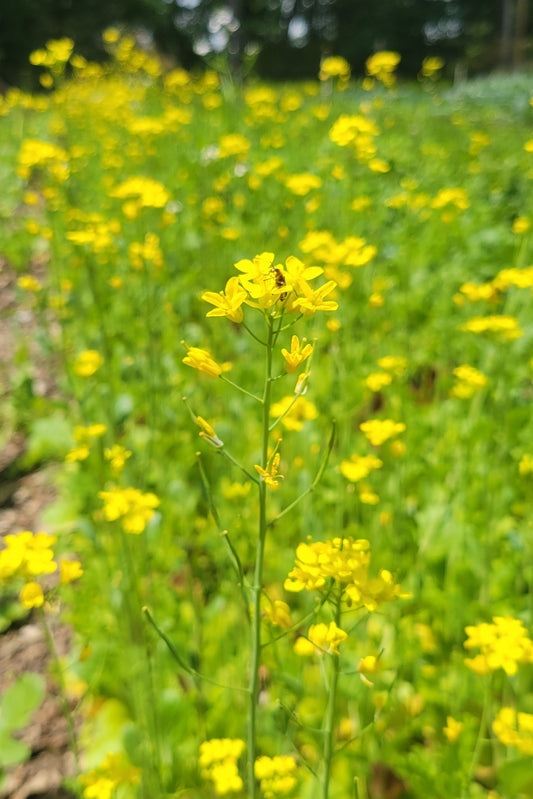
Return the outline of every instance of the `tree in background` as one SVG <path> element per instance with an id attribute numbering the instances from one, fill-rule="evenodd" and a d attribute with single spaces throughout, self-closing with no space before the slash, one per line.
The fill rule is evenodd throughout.
<path id="1" fill-rule="evenodd" d="M 447 62 L 449 71 L 457 64 L 471 75 L 497 67 L 511 68 L 525 65 L 531 29 L 528 0 L 375 0 L 371 4 L 347 0 L 84 0 L 4 0 L 0 5 L 0 78 L 7 83 L 18 83 L 28 87 L 34 78 L 28 65 L 28 54 L 50 39 L 68 36 L 75 41 L 77 51 L 91 60 L 106 57 L 101 44 L 101 31 L 109 25 L 124 26 L 144 34 L 143 39 L 152 43 L 174 61 L 187 68 L 203 59 L 224 59 L 234 76 L 239 76 L 248 55 L 257 54 L 256 71 L 261 77 L 272 79 L 298 79 L 316 77 L 321 56 L 332 54 L 342 55 L 350 63 L 354 74 L 363 74 L 365 59 L 379 49 L 396 50 L 402 54 L 401 70 L 405 76 L 415 77 L 425 56 L 439 55 Z"/>

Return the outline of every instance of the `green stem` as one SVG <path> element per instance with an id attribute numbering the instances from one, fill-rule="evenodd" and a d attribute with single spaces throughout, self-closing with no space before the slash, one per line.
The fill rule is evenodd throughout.
<path id="1" fill-rule="evenodd" d="M 322 791 L 322 799 L 328 799 L 329 795 L 329 791 L 331 764 L 333 756 L 334 728 L 336 704 L 337 688 L 340 669 L 340 656 L 336 653 L 331 653 L 331 664 L 330 677 L 328 689 L 328 703 L 325 716 L 324 731 L 324 767 Z M 341 603 L 342 589 L 340 585 L 336 604 L 335 617 L 335 623 L 339 628 L 341 617 Z"/>
<path id="2" fill-rule="evenodd" d="M 472 755 L 471 764 L 464 778 L 461 795 L 461 799 L 465 799 L 469 794 L 470 788 L 475 772 L 476 767 L 478 763 L 485 734 L 487 719 L 489 714 L 490 692 L 490 687 L 491 683 L 490 676 L 488 674 L 485 684 L 484 698 L 483 703 L 482 712 L 479 724 L 478 732 Z"/>
<path id="3" fill-rule="evenodd" d="M 79 753 L 75 731 L 74 721 L 66 695 L 66 691 L 62 668 L 52 634 L 48 625 L 44 611 L 40 608 L 39 613 L 48 647 L 54 666 L 58 682 L 60 692 L 59 697 L 64 717 L 67 723 L 69 734 L 71 748 L 74 755 L 77 768 L 79 771 Z"/>
<path id="4" fill-rule="evenodd" d="M 256 799 L 256 784 L 254 770 L 254 766 L 256 758 L 256 717 L 259 689 L 259 673 L 261 657 L 261 614 L 260 603 L 262 588 L 264 552 L 267 529 L 267 516 L 266 485 L 264 481 L 259 482 L 259 525 L 252 595 L 253 607 L 251 653 L 252 657 L 249 690 L 248 739 L 248 799 Z M 262 446 L 261 467 L 266 470 L 268 463 L 269 417 L 271 398 L 271 383 L 273 340 L 273 332 L 270 320 L 268 320 L 268 336 L 266 348 L 265 380 L 263 397 L 262 434 Z"/>
<path id="5" fill-rule="evenodd" d="M 218 379 L 222 380 L 238 390 L 242 393 L 260 403 L 262 402 L 262 399 L 230 380 L 222 374 L 220 374 Z"/>
<path id="6" fill-rule="evenodd" d="M 288 513 L 301 501 L 309 494 L 313 492 L 320 481 L 322 477 L 328 462 L 330 454 L 332 450 L 335 438 L 336 423 L 333 420 L 332 425 L 332 429 L 327 448 L 325 452 L 324 457 L 317 473 L 313 481 L 308 488 L 304 491 L 291 503 L 278 513 L 276 517 L 268 522 L 269 527 L 277 523 L 277 521 Z"/>

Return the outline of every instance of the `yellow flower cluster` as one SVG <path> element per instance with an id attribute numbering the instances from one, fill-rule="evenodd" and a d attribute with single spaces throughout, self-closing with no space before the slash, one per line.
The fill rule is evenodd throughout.
<path id="1" fill-rule="evenodd" d="M 153 233 L 146 233 L 143 243 L 133 242 L 128 249 L 128 254 L 132 267 L 137 270 L 141 270 L 148 263 L 152 263 L 157 270 L 163 266 L 163 256 L 161 250 L 159 237 Z"/>
<path id="2" fill-rule="evenodd" d="M 0 581 L 23 580 L 24 584 L 20 592 L 19 598 L 23 606 L 29 609 L 42 606 L 44 602 L 44 593 L 42 587 L 33 579 L 41 575 L 54 573 L 57 569 L 58 565 L 54 558 L 53 547 L 57 541 L 57 537 L 41 532 L 34 534 L 29 531 L 23 531 L 17 534 L 4 536 L 5 548 L 0 551 Z M 63 559 L 59 562 L 60 570 L 60 584 L 68 584 L 82 575 L 82 571 L 80 562 Z"/>
<path id="3" fill-rule="evenodd" d="M 515 747 L 521 754 L 533 756 L 533 715 L 522 712 L 516 712 L 512 707 L 503 707 L 496 716 L 492 726 L 494 732 L 498 738 L 504 745 Z"/>
<path id="4" fill-rule="evenodd" d="M 349 81 L 351 72 L 350 65 L 343 57 L 337 56 L 330 56 L 322 59 L 320 66 L 319 77 L 320 81 L 326 81 L 333 78 L 338 78 L 338 87 L 342 89 L 345 88 Z"/>
<path id="5" fill-rule="evenodd" d="M 351 482 L 355 483 L 368 476 L 373 471 L 382 467 L 383 463 L 380 459 L 372 455 L 361 456 L 356 454 L 352 454 L 349 460 L 342 460 L 340 467 L 341 473 Z"/>
<path id="6" fill-rule="evenodd" d="M 483 317 L 484 316 L 473 317 L 459 327 L 460 330 L 469 331 L 477 334 L 488 333 L 499 335 L 506 340 L 513 340 L 522 336 L 523 332 L 520 327 L 516 318 L 510 315 L 491 315 Z"/>
<path id="7" fill-rule="evenodd" d="M 113 189 L 110 193 L 111 197 L 128 200 L 130 201 L 124 204 L 123 211 L 128 218 L 135 218 L 142 208 L 163 208 L 170 201 L 170 194 L 163 184 L 151 178 L 147 177 L 136 176 L 127 179 Z"/>
<path id="8" fill-rule="evenodd" d="M 91 349 L 80 352 L 76 357 L 73 366 L 74 372 L 80 376 L 85 377 L 91 377 L 104 363 L 102 356 L 96 351 Z"/>
<path id="9" fill-rule="evenodd" d="M 103 514 L 107 521 L 120 521 L 125 532 L 131 534 L 139 534 L 143 532 L 159 504 L 159 499 L 152 493 L 144 493 L 131 487 L 121 488 L 116 487 L 108 491 L 101 491 L 98 495 L 104 502 Z"/>
<path id="10" fill-rule="evenodd" d="M 339 645 L 347 639 L 348 635 L 345 631 L 338 627 L 334 621 L 331 621 L 328 626 L 324 623 L 320 623 L 310 626 L 307 637 L 301 636 L 295 641 L 294 650 L 299 656 L 308 656 L 316 653 L 320 654 L 331 653 L 339 654 Z"/>
<path id="11" fill-rule="evenodd" d="M 17 175 L 22 178 L 27 180 L 31 175 L 34 169 L 39 168 L 47 169 L 52 176 L 60 182 L 64 180 L 68 177 L 68 155 L 64 149 L 50 142 L 34 139 L 23 140 L 18 157 Z"/>
<path id="12" fill-rule="evenodd" d="M 344 114 L 339 117 L 330 130 L 329 137 L 331 141 L 343 147 L 350 146 L 354 148 L 356 156 L 361 163 L 367 163 L 376 155 L 376 147 L 374 139 L 381 131 L 373 121 L 362 115 L 350 115 Z"/>
<path id="13" fill-rule="evenodd" d="M 477 391 L 487 385 L 488 379 L 482 372 L 471 366 L 466 364 L 458 367 L 453 370 L 454 375 L 458 380 L 451 390 L 451 395 L 460 398 L 469 398 Z"/>
<path id="14" fill-rule="evenodd" d="M 260 782 L 260 787 L 265 799 L 275 799 L 275 797 L 280 797 L 287 796 L 293 791 L 297 784 L 297 765 L 294 758 L 288 755 L 279 755 L 271 758 L 266 756 L 258 757 L 254 764 L 254 772 L 256 777 Z"/>
<path id="15" fill-rule="evenodd" d="M 395 583 L 392 574 L 387 570 L 382 569 L 376 578 L 369 577 L 368 570 L 371 558 L 369 540 L 337 537 L 325 542 L 300 543 L 297 548 L 295 566 L 284 583 L 285 590 L 292 592 L 322 590 L 330 579 L 342 585 L 348 602 L 366 607 L 370 611 L 374 611 L 381 603 L 405 596 L 401 594 L 401 587 Z"/>
<path id="16" fill-rule="evenodd" d="M 333 300 L 326 299 L 336 288 L 335 281 L 329 281 L 317 289 L 312 289 L 309 282 L 323 273 L 320 267 L 306 267 L 297 257 L 289 256 L 284 265 L 280 264 L 273 266 L 274 253 L 265 252 L 255 256 L 252 260 L 244 259 L 234 265 L 243 274 L 229 279 L 223 292 L 217 293 L 208 290 L 202 294 L 202 299 L 215 306 L 206 316 L 224 316 L 237 323 L 243 320 L 242 304 L 266 311 L 275 307 L 286 313 L 300 314 L 310 316 L 319 311 L 329 311 L 338 309 L 338 303 Z"/>
<path id="17" fill-rule="evenodd" d="M 89 456 L 90 450 L 90 444 L 92 440 L 101 436 L 106 432 L 106 425 L 102 424 L 94 424 L 86 426 L 76 426 L 74 432 L 74 438 L 76 445 L 67 454 L 65 458 L 67 462 L 72 462 L 85 460 Z"/>
<path id="18" fill-rule="evenodd" d="M 389 51 L 380 51 L 369 57 L 366 61 L 366 72 L 368 77 L 373 78 L 381 82 L 388 87 L 393 86 L 396 80 L 395 71 L 402 57 L 397 52 Z M 366 83 L 364 88 L 370 88 L 372 84 Z"/>
<path id="19" fill-rule="evenodd" d="M 493 623 L 482 623 L 476 626 L 466 626 L 467 639 L 464 645 L 466 649 L 480 648 L 481 652 L 473 658 L 465 658 L 465 664 L 477 674 L 486 674 L 502 668 L 507 674 L 511 675 L 517 672 L 519 664 L 533 663 L 533 642 L 529 638 L 522 622 L 511 617 L 493 617 Z"/>
<path id="20" fill-rule="evenodd" d="M 140 781 L 141 769 L 130 764 L 122 753 L 116 754 L 109 753 L 101 764 L 96 768 L 82 775 L 78 779 L 81 785 L 85 787 L 83 793 L 84 799 L 111 799 L 117 788 L 122 785 L 136 786 Z"/>
<path id="21" fill-rule="evenodd" d="M 210 779 L 214 784 L 214 790 L 219 796 L 243 790 L 243 782 L 238 773 L 237 761 L 244 749 L 244 742 L 239 739 L 213 739 L 201 743 L 199 762 L 204 779 Z"/>
<path id="22" fill-rule="evenodd" d="M 70 39 L 65 37 L 57 40 L 51 40 L 46 43 L 45 48 L 34 51 L 29 55 L 29 60 L 32 65 L 39 66 L 43 66 L 51 68 L 58 64 L 64 65 L 70 59 L 74 46 L 74 42 Z"/>
<path id="23" fill-rule="evenodd" d="M 389 439 L 405 431 L 406 427 L 404 423 L 398 422 L 388 419 L 383 420 L 373 419 L 359 425 L 361 430 L 373 446 L 379 446 Z"/>

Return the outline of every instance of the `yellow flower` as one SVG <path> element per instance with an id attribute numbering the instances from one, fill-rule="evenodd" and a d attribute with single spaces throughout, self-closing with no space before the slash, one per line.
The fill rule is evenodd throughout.
<path id="1" fill-rule="evenodd" d="M 227 281 L 224 292 L 217 293 L 209 291 L 204 292 L 200 298 L 216 307 L 206 314 L 207 317 L 224 316 L 233 322 L 238 323 L 242 322 L 243 316 L 242 303 L 247 299 L 247 292 L 240 283 L 239 277 L 234 276 Z"/>
<path id="2" fill-rule="evenodd" d="M 389 439 L 403 432 L 406 428 L 404 423 L 398 423 L 389 419 L 383 420 L 373 419 L 361 424 L 360 428 L 372 445 L 379 446 Z"/>
<path id="3" fill-rule="evenodd" d="M 519 471 L 520 475 L 525 476 L 533 473 L 533 455 L 525 453 L 522 457 L 519 463 Z"/>
<path id="4" fill-rule="evenodd" d="M 295 401 L 293 396 L 287 396 L 278 402 L 272 404 L 270 411 L 270 415 L 274 417 L 282 417 L 281 421 L 284 427 L 289 430 L 297 431 L 302 429 L 304 421 L 316 419 L 319 413 L 314 405 L 301 396 Z"/>
<path id="5" fill-rule="evenodd" d="M 331 280 L 318 289 L 314 290 L 307 286 L 303 286 L 304 290 L 304 296 L 296 298 L 293 303 L 294 307 L 298 309 L 304 316 L 310 316 L 319 311 L 333 311 L 338 309 L 338 302 L 331 300 L 327 300 L 324 298 L 336 289 L 336 283 Z"/>
<path id="6" fill-rule="evenodd" d="M 323 623 L 313 625 L 309 628 L 308 637 L 320 655 L 324 652 L 339 654 L 339 645 L 348 638 L 348 634 L 340 628 L 332 621 L 327 625 Z"/>
<path id="7" fill-rule="evenodd" d="M 263 479 L 266 485 L 275 490 L 279 487 L 279 479 L 283 479 L 283 476 L 278 474 L 280 459 L 280 454 L 276 453 L 273 458 L 269 470 L 264 469 L 258 465 L 254 465 L 255 469 Z"/>
<path id="8" fill-rule="evenodd" d="M 143 493 L 136 489 L 129 487 L 124 489 L 116 488 L 109 491 L 101 491 L 98 495 L 104 502 L 103 514 L 108 521 L 120 520 L 124 531 L 131 534 L 139 534 L 143 532 L 159 504 L 159 499 L 152 493 Z"/>
<path id="9" fill-rule="evenodd" d="M 72 561 L 62 558 L 60 562 L 60 584 L 63 585 L 67 584 L 81 577 L 83 573 L 80 562 L 76 560 Z"/>
<path id="10" fill-rule="evenodd" d="M 255 776 L 260 782 L 260 788 L 262 793 L 266 799 L 276 799 L 291 794 L 297 784 L 297 766 L 294 758 L 289 755 L 279 755 L 274 757 L 262 756 L 256 759 L 254 766 L 254 772 Z"/>
<path id="11" fill-rule="evenodd" d="M 365 384 L 370 390 L 374 392 L 378 392 L 384 387 L 392 382 L 392 377 L 389 373 L 385 372 L 377 372 L 369 375 L 365 380 Z"/>
<path id="12" fill-rule="evenodd" d="M 316 189 L 322 187 L 322 180 L 318 176 L 307 173 L 297 174 L 288 176 L 285 180 L 285 185 L 290 191 L 299 196 L 306 196 L 312 189 Z"/>
<path id="13" fill-rule="evenodd" d="M 29 275 L 25 275 L 18 278 L 17 285 L 21 288 L 27 291 L 34 292 L 38 292 L 42 290 L 42 286 L 40 282 L 34 277 Z"/>
<path id="14" fill-rule="evenodd" d="M 264 612 L 271 624 L 278 626 L 285 630 L 289 629 L 293 626 L 293 622 L 288 604 L 280 600 L 274 600 L 269 607 L 266 608 Z"/>
<path id="15" fill-rule="evenodd" d="M 529 638 L 525 628 L 520 620 L 509 617 L 493 617 L 493 623 L 482 623 L 476 626 L 465 627 L 468 638 L 464 645 L 466 649 L 478 648 L 482 651 L 472 659 L 465 658 L 466 665 L 478 674 L 485 674 L 501 668 L 509 675 L 517 673 L 519 663 L 533 663 L 533 643 Z"/>
<path id="16" fill-rule="evenodd" d="M 81 376 L 86 377 L 92 376 L 103 364 L 103 358 L 96 350 L 87 350 L 78 354 L 74 362 L 73 368 L 75 373 Z"/>
<path id="17" fill-rule="evenodd" d="M 41 586 L 35 582 L 29 582 L 22 589 L 19 596 L 21 603 L 25 608 L 29 609 L 42 606 L 44 602 L 44 595 Z"/>
<path id="18" fill-rule="evenodd" d="M 331 56 L 323 59 L 320 65 L 319 80 L 324 81 L 333 77 L 341 78 L 344 80 L 349 80 L 351 71 L 349 63 L 343 58 L 339 56 Z"/>
<path id="19" fill-rule="evenodd" d="M 364 478 L 373 470 L 381 468 L 383 462 L 373 455 L 362 456 L 355 454 L 348 460 L 341 461 L 340 471 L 350 481 L 355 483 Z"/>
<path id="20" fill-rule="evenodd" d="M 306 343 L 307 339 L 303 337 L 301 345 L 297 335 L 293 335 L 291 341 L 291 348 L 290 353 L 286 348 L 282 348 L 281 352 L 286 362 L 286 371 L 290 374 L 296 372 L 300 364 L 310 356 L 313 351 L 313 345 Z"/>
<path id="21" fill-rule="evenodd" d="M 195 347 L 188 347 L 188 352 L 186 357 L 182 359 L 183 363 L 192 367 L 212 378 L 216 378 L 219 377 L 223 370 L 222 366 L 215 362 L 207 351 L 203 349 Z"/>
<path id="22" fill-rule="evenodd" d="M 446 725 L 443 729 L 444 734 L 450 743 L 454 743 L 459 737 L 461 733 L 464 726 L 463 722 L 456 721 L 452 716 L 447 716 Z"/>
<path id="23" fill-rule="evenodd" d="M 521 712 L 516 712 L 512 707 L 503 707 L 499 712 L 492 726 L 495 733 L 499 740 L 506 746 L 513 746 L 523 755 L 533 756 L 533 715 Z"/>

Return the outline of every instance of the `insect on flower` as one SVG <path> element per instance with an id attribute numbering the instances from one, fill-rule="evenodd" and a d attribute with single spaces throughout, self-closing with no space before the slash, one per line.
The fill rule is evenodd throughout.
<path id="1" fill-rule="evenodd" d="M 270 270 L 274 277 L 276 287 L 281 288 L 286 286 L 286 281 L 284 276 L 281 270 L 277 267 L 272 267 Z M 283 301 L 287 298 L 288 294 L 287 292 L 281 292 L 280 295 L 280 301 L 284 302 Z"/>

